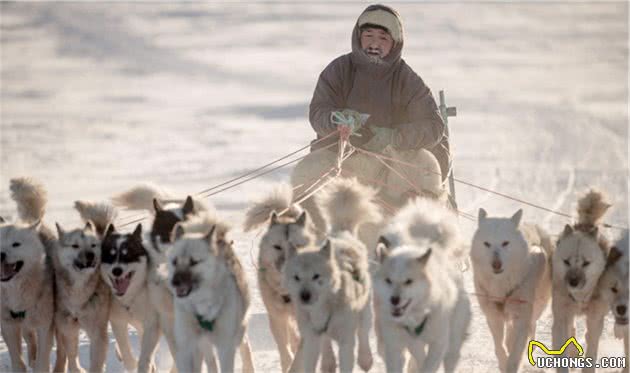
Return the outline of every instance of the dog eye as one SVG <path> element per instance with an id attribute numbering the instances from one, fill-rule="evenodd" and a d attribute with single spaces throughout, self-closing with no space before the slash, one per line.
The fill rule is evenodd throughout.
<path id="1" fill-rule="evenodd" d="M 175 266 L 177 266 L 177 258 L 174 258 L 172 261 L 172 265 Z"/>
<path id="2" fill-rule="evenodd" d="M 12 245 L 13 248 L 18 247 L 22 244 L 18 242 L 14 242 Z"/>
<path id="3" fill-rule="evenodd" d="M 587 267 L 590 263 L 589 261 L 586 261 L 583 263 L 583 267 Z"/>
<path id="4" fill-rule="evenodd" d="M 92 244 L 91 247 L 91 248 L 95 248 L 96 246 L 96 244 Z"/>
<path id="5" fill-rule="evenodd" d="M 315 280 L 316 280 L 320 277 L 319 274 L 314 274 L 312 279 Z"/>
<path id="6" fill-rule="evenodd" d="M 73 243 L 72 248 L 78 249 L 79 247 L 79 245 L 78 244 L 74 244 Z"/>
<path id="7" fill-rule="evenodd" d="M 506 247 L 509 243 L 509 241 L 505 241 L 502 243 L 502 247 Z"/>
<path id="8" fill-rule="evenodd" d="M 405 285 L 409 285 L 412 284 L 412 279 L 408 279 L 405 281 Z"/>
<path id="9" fill-rule="evenodd" d="M 391 279 L 390 278 L 386 278 L 385 281 L 387 284 L 391 285 L 392 283 Z"/>
<path id="10" fill-rule="evenodd" d="M 566 260 L 563 260 L 564 264 L 568 266 L 570 266 L 570 263 L 568 259 L 564 259 Z"/>
<path id="11" fill-rule="evenodd" d="M 193 266 L 197 265 L 200 262 L 191 258 L 190 261 L 190 265 Z"/>
<path id="12" fill-rule="evenodd" d="M 299 281 L 298 282 L 300 281 L 300 277 L 297 275 L 294 276 L 295 281 Z"/>
<path id="13" fill-rule="evenodd" d="M 283 250 L 281 246 L 277 245 L 274 245 L 273 248 L 278 251 L 282 251 Z"/>
<path id="14" fill-rule="evenodd" d="M 489 242 L 484 242 L 483 244 L 488 248 L 492 247 L 491 246 Z"/>
<path id="15" fill-rule="evenodd" d="M 612 292 L 616 294 L 618 291 L 616 287 L 612 287 L 611 290 Z"/>

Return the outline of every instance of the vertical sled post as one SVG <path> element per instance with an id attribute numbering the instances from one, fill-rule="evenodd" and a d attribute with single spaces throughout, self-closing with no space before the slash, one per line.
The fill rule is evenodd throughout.
<path id="1" fill-rule="evenodd" d="M 450 133 L 448 123 L 448 117 L 455 116 L 457 115 L 457 111 L 456 107 L 448 107 L 446 104 L 444 90 L 439 90 L 439 108 L 441 116 L 445 125 L 445 133 L 447 137 L 450 141 Z M 456 196 L 455 192 L 454 177 L 452 159 L 451 160 L 451 165 L 448 176 L 450 193 L 449 198 L 451 204 L 454 209 L 457 210 Z M 453 144 L 449 142 L 451 148 Z"/>

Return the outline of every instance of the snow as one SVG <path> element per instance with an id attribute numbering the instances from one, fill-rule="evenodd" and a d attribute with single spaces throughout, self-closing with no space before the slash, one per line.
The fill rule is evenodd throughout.
<path id="1" fill-rule="evenodd" d="M 0 215 L 15 215 L 8 191 L 9 178 L 26 174 L 42 180 L 50 193 L 46 221 L 74 225 L 80 221 L 71 204 L 76 199 L 103 200 L 138 183 L 148 181 L 185 193 L 194 193 L 255 168 L 307 144 L 314 137 L 307 118 L 308 104 L 319 73 L 334 57 L 349 51 L 352 26 L 366 3 L 223 3 L 219 4 L 122 2 L 1 3 L 0 8 L 1 81 L 0 170 Z M 447 104 L 457 106 L 458 116 L 450 119 L 456 178 L 573 215 L 577 193 L 595 184 L 606 190 L 615 203 L 605 220 L 624 227 L 628 224 L 628 6 L 627 2 L 414 2 L 395 5 L 405 22 L 406 44 L 402 55 L 434 91 L 446 90 Z M 285 169 L 209 198 L 234 224 L 240 258 L 248 271 L 253 300 L 249 330 L 258 371 L 279 371 L 278 355 L 269 331 L 265 311 L 256 288 L 252 259 L 256 254 L 256 234 L 243 234 L 238 227 L 249 202 L 277 182 L 287 180 L 290 170 Z M 510 215 L 520 207 L 525 209 L 525 220 L 543 224 L 549 231 L 558 234 L 568 219 L 461 184 L 456 185 L 460 209 L 475 216 L 480 206 L 495 215 Z M 497 371 L 491 337 L 475 299 L 469 339 L 464 344 L 459 370 L 469 372 Z M 609 316 L 600 345 L 600 355 L 621 356 L 621 342 L 614 339 Z M 538 323 L 537 337 L 546 344 L 550 341 L 551 317 L 549 308 Z M 160 370 L 169 370 L 172 361 L 163 342 L 157 357 Z M 123 370 L 114 353 L 112 336 L 107 364 L 108 373 Z M 9 370 L 9 356 L 4 342 L 0 342 L 0 371 Z M 89 343 L 83 334 L 80 348 L 82 365 L 87 366 Z M 460 227 L 469 236 L 475 228 L 475 223 L 462 218 Z M 468 291 L 473 291 L 470 270 L 465 273 Z M 620 232 L 609 228 L 605 233 L 615 238 Z M 380 357 L 373 371 L 384 371 Z M 583 338 L 583 322 L 579 322 L 578 339 Z M 523 360 L 522 371 L 535 371 Z"/>

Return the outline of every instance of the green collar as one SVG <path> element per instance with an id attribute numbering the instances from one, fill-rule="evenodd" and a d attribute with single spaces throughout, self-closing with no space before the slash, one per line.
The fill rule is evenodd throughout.
<path id="1" fill-rule="evenodd" d="M 420 335 L 422 332 L 428 319 L 428 314 L 419 325 L 414 328 L 413 329 L 407 326 L 405 326 L 405 328 L 409 334 L 410 334 L 413 336 L 415 335 L 416 337 Z"/>
<path id="2" fill-rule="evenodd" d="M 10 314 L 13 319 L 24 319 L 26 315 L 26 311 L 17 311 L 19 312 L 10 311 Z"/>
<path id="3" fill-rule="evenodd" d="M 208 321 L 203 318 L 202 316 L 198 315 L 196 315 L 197 320 L 202 328 L 210 332 L 214 331 L 213 330 L 215 320 Z"/>

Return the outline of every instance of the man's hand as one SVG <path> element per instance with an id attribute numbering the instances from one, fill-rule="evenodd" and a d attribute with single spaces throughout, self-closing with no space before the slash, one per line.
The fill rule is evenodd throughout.
<path id="1" fill-rule="evenodd" d="M 371 126 L 370 129 L 374 135 L 364 146 L 365 149 L 371 151 L 376 152 L 380 152 L 388 146 L 388 145 L 393 144 L 396 133 L 394 129 L 390 128 Z"/>
<path id="2" fill-rule="evenodd" d="M 342 135 L 348 136 L 348 131 L 350 135 L 359 137 L 362 136 L 358 132 L 365 123 L 369 117 L 369 114 L 360 113 L 354 110 L 349 109 L 345 109 L 342 111 L 335 111 L 331 112 L 331 122 L 337 125 L 338 128 L 342 131 Z"/>

